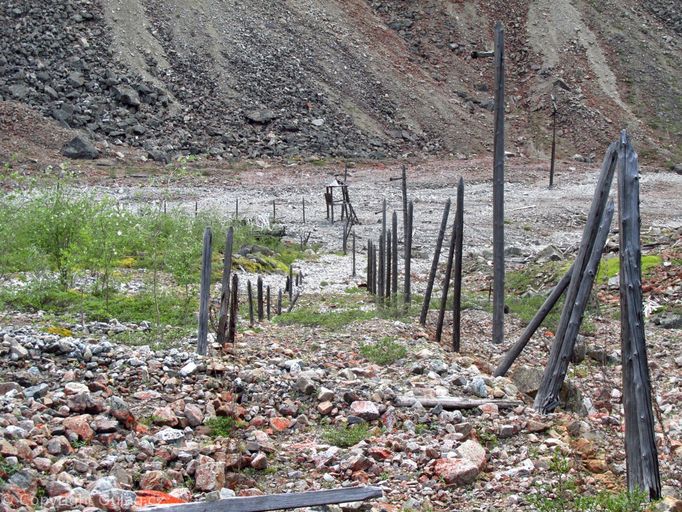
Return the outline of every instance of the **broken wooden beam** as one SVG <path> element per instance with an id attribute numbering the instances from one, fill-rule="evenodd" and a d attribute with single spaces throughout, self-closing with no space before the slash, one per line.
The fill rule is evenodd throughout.
<path id="1" fill-rule="evenodd" d="M 384 492 L 378 487 L 367 486 L 350 488 L 259 496 L 235 497 L 209 502 L 203 502 L 173 505 L 162 507 L 148 507 L 143 509 L 144 511 L 165 512 L 260 512 L 302 508 L 333 504 L 357 502 L 382 497 Z"/>

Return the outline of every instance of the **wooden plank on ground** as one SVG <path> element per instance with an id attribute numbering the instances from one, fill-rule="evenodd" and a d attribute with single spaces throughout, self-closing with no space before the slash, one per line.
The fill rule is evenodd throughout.
<path id="1" fill-rule="evenodd" d="M 142 510 L 158 512 L 257 512 L 318 506 L 323 505 L 355 502 L 382 497 L 383 493 L 382 488 L 368 486 L 351 488 L 260 496 L 238 497 L 215 501 L 184 504 L 161 507 L 149 507 Z"/>

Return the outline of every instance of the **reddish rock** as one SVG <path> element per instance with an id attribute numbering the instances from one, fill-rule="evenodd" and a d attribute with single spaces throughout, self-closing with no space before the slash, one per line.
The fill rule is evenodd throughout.
<path id="1" fill-rule="evenodd" d="M 204 414 L 198 406 L 194 404 L 186 404 L 184 407 L 183 413 L 188 422 L 191 427 L 195 427 L 201 425 L 204 420 Z"/>
<path id="2" fill-rule="evenodd" d="M 165 491 L 172 488 L 173 484 L 169 477 L 162 471 L 154 470 L 156 471 L 149 471 L 144 474 L 140 480 L 139 487 L 144 490 Z"/>
<path id="3" fill-rule="evenodd" d="M 270 426 L 276 431 L 280 432 L 288 429 L 291 425 L 291 420 L 287 418 L 283 417 L 275 417 L 270 419 Z"/>
<path id="4" fill-rule="evenodd" d="M 334 408 L 333 402 L 326 401 L 319 404 L 318 404 L 317 408 L 319 413 L 323 415 L 329 415 L 332 411 Z"/>
<path id="5" fill-rule="evenodd" d="M 110 414 L 124 426 L 124 428 L 132 430 L 137 424 L 137 422 L 127 405 L 120 397 L 111 397 L 109 401 Z"/>
<path id="6" fill-rule="evenodd" d="M 359 400 L 351 403 L 350 410 L 352 414 L 368 421 L 372 421 L 378 419 L 380 416 L 377 406 L 373 402 L 369 401 Z"/>
<path id="7" fill-rule="evenodd" d="M 93 439 L 95 433 L 90 426 L 89 423 L 92 419 L 90 415 L 85 414 L 67 418 L 63 421 L 63 425 L 67 432 L 68 433 L 73 433 L 77 435 L 79 439 L 84 441 L 89 442 Z"/>
<path id="8" fill-rule="evenodd" d="M 268 462 L 267 457 L 264 453 L 260 452 L 253 457 L 250 464 L 253 469 L 260 470 L 265 470 L 268 466 Z"/>
<path id="9" fill-rule="evenodd" d="M 391 458 L 393 454 L 390 450 L 384 448 L 378 447 L 370 447 L 368 450 L 368 455 L 377 460 L 383 461 Z"/>
<path id="10" fill-rule="evenodd" d="M 461 458 L 472 463 L 479 471 L 482 470 L 486 462 L 486 451 L 484 447 L 477 442 L 472 440 L 468 440 L 458 447 L 456 451 Z"/>
<path id="11" fill-rule="evenodd" d="M 437 478 L 442 478 L 445 483 L 449 485 L 465 485 L 474 481 L 479 473 L 478 467 L 468 460 L 460 459 L 452 459 L 442 458 L 437 460 L 434 466 L 434 473 Z"/>
<path id="12" fill-rule="evenodd" d="M 12 510 L 18 510 L 26 506 L 29 510 L 33 510 L 33 503 L 34 495 L 27 491 L 15 485 L 5 485 L 0 492 L 0 503 L 7 506 Z"/>
<path id="13" fill-rule="evenodd" d="M 47 445 L 48 452 L 52 455 L 67 455 L 73 452 L 73 448 L 67 438 L 63 436 L 58 436 L 51 438 Z"/>
<path id="14" fill-rule="evenodd" d="M 364 471 L 372 466 L 371 460 L 362 455 L 356 455 L 347 460 L 343 465 L 344 468 L 349 469 L 354 472 L 360 471 Z"/>
<path id="15" fill-rule="evenodd" d="M 217 462 L 207 457 L 202 456 L 199 460 L 202 460 L 197 467 L 195 474 L 195 485 L 197 490 L 204 491 L 213 491 L 218 490 L 224 486 L 225 478 L 225 464 L 222 462 Z"/>
<path id="16" fill-rule="evenodd" d="M 17 456 L 17 450 L 15 446 L 6 440 L 2 439 L 0 442 L 0 455 L 6 457 Z"/>
<path id="17" fill-rule="evenodd" d="M 486 403 L 484 404 L 483 404 L 478 407 L 481 411 L 482 413 L 491 415 L 492 416 L 499 414 L 499 408 L 496 404 L 492 403 Z"/>
<path id="18" fill-rule="evenodd" d="M 160 407 L 155 409 L 152 414 L 153 418 L 153 423 L 155 424 L 174 427 L 178 425 L 179 421 L 173 410 L 168 406 L 165 407 Z"/>

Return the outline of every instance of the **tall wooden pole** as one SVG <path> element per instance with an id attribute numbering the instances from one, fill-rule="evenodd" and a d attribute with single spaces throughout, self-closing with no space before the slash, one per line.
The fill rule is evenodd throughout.
<path id="1" fill-rule="evenodd" d="M 221 297 L 219 319 L 217 337 L 217 342 L 222 345 L 226 340 L 229 315 L 230 285 L 234 231 L 232 226 L 228 228 L 223 258 L 223 270 L 221 286 Z"/>
<path id="2" fill-rule="evenodd" d="M 639 489 L 645 490 L 651 499 L 659 499 L 661 495 L 661 485 L 655 438 L 650 379 L 645 338 L 642 298 L 639 191 L 639 173 L 637 156 L 626 133 L 623 129 L 620 142 L 619 155 L 618 192 L 619 202 L 621 339 L 623 398 L 625 417 L 625 444 L 628 487 L 631 491 Z"/>
<path id="3" fill-rule="evenodd" d="M 384 295 L 385 259 L 384 257 L 385 253 L 386 229 L 386 201 L 384 198 L 382 205 L 382 224 L 379 248 L 378 273 L 378 286 L 377 293 L 382 299 Z"/>
<path id="4" fill-rule="evenodd" d="M 407 186 L 406 165 L 403 163 L 402 168 L 401 184 L 402 190 L 402 195 L 403 217 L 403 236 L 405 240 L 408 227 L 408 207 Z M 404 249 L 404 256 L 406 253 L 406 243 Z"/>
<path id="5" fill-rule="evenodd" d="M 264 300 L 263 291 L 264 293 L 263 284 L 263 280 L 261 276 L 258 276 L 257 283 L 257 312 L 258 322 L 262 322 L 264 319 Z"/>
<path id="6" fill-rule="evenodd" d="M 464 188 L 463 178 L 460 177 L 457 192 L 457 202 L 455 220 L 455 249 L 453 273 L 453 330 L 452 339 L 453 351 L 459 352 L 461 344 L 461 327 L 460 323 L 461 317 L 461 301 L 462 279 L 463 228 L 463 210 Z"/>
<path id="7" fill-rule="evenodd" d="M 404 273 L 404 297 L 406 310 L 409 310 L 409 306 L 411 303 L 411 267 L 412 247 L 413 225 L 413 219 L 414 213 L 413 202 L 409 200 L 408 207 L 408 219 L 407 230 L 405 236 L 406 255 Z"/>
<path id="8" fill-rule="evenodd" d="M 449 249 L 446 266 L 445 277 L 444 275 L 441 297 L 441 301 L 436 328 L 436 341 L 440 342 L 442 334 L 445 312 L 451 277 L 453 260 L 456 240 L 456 225 L 454 222 L 453 225 Z"/>
<path id="9" fill-rule="evenodd" d="M 447 227 L 447 222 L 451 205 L 451 201 L 449 198 L 446 202 L 443 212 L 442 219 L 438 235 L 435 249 L 426 289 L 420 317 L 420 324 L 425 325 L 430 303 L 432 293 L 443 241 Z"/>
<path id="10" fill-rule="evenodd" d="M 392 303 L 397 306 L 398 278 L 398 231 L 397 212 L 393 211 L 392 220 L 392 237 L 391 242 L 393 255 L 392 266 L 391 297 Z"/>
<path id="11" fill-rule="evenodd" d="M 252 327 L 254 326 L 254 310 L 253 297 L 251 281 L 249 279 L 247 282 L 247 296 L 249 312 L 249 326 Z"/>
<path id="12" fill-rule="evenodd" d="M 197 349 L 198 355 L 206 355 L 208 342 L 207 338 L 208 334 L 209 312 L 210 287 L 211 267 L 212 234 L 210 227 L 206 227 L 204 232 L 200 292 L 200 304 Z"/>
<path id="13" fill-rule="evenodd" d="M 493 290 L 493 323 L 492 342 L 500 345 L 504 340 L 504 282 L 505 278 L 504 257 L 504 105 L 504 31 L 501 23 L 497 22 L 495 29 L 495 48 L 494 52 L 495 66 L 495 111 L 494 134 L 494 161 L 493 184 L 493 265 L 494 269 Z"/>
<path id="14" fill-rule="evenodd" d="M 392 230 L 388 229 L 386 236 L 387 237 L 386 244 L 386 277 L 385 296 L 390 305 L 391 288 L 392 276 L 391 274 L 392 270 L 392 259 L 394 258 L 392 250 Z"/>
<path id="15" fill-rule="evenodd" d="M 352 236 L 352 277 L 356 277 L 356 235 L 354 230 L 353 229 Z"/>

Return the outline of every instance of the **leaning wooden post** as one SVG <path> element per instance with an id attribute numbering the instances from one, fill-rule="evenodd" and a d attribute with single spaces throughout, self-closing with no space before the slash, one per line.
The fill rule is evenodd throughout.
<path id="1" fill-rule="evenodd" d="M 232 226 L 228 228 L 223 258 L 223 269 L 221 285 L 221 295 L 219 319 L 217 337 L 217 342 L 222 345 L 226 340 L 229 308 L 230 292 L 230 282 L 232 263 L 232 256 L 234 231 Z"/>
<path id="2" fill-rule="evenodd" d="M 227 343 L 234 343 L 235 339 L 237 321 L 238 311 L 238 294 L 239 282 L 237 274 L 233 274 L 232 279 L 230 306 L 230 316 L 228 326 Z"/>
<path id="3" fill-rule="evenodd" d="M 392 230 L 388 229 L 387 233 L 386 246 L 386 277 L 385 296 L 388 301 L 390 306 L 391 287 L 392 277 L 392 261 L 393 257 L 392 244 Z"/>
<path id="4" fill-rule="evenodd" d="M 446 307 L 448 291 L 450 284 L 451 275 L 456 239 L 456 224 L 453 223 L 452 231 L 447 260 L 446 267 L 441 296 L 441 301 L 436 328 L 436 341 L 440 342 L 442 334 L 444 318 Z"/>
<path id="5" fill-rule="evenodd" d="M 397 307 L 398 279 L 398 231 L 397 212 L 393 210 L 392 221 L 392 236 L 391 240 L 393 256 L 391 273 L 392 271 L 391 290 L 391 300 L 394 306 Z"/>
<path id="6" fill-rule="evenodd" d="M 262 322 L 264 318 L 264 314 L 263 285 L 263 280 L 261 276 L 258 276 L 257 283 L 257 308 L 258 322 Z"/>
<path id="7" fill-rule="evenodd" d="M 651 500 L 661 499 L 661 485 L 655 436 L 650 379 L 645 338 L 642 298 L 639 191 L 639 179 L 638 158 L 624 129 L 621 134 L 619 153 L 618 193 L 619 203 L 619 229 L 621 332 L 621 349 L 624 411 L 625 415 L 625 444 L 628 487 L 630 491 L 645 490 Z"/>
<path id="8" fill-rule="evenodd" d="M 270 321 L 271 319 L 271 289 L 270 285 L 267 285 L 266 290 L 266 306 L 267 304 L 266 310 L 267 320 Z"/>
<path id="9" fill-rule="evenodd" d="M 606 153 L 596 188 L 590 211 L 588 215 L 581 242 L 574 264 L 574 268 L 566 294 L 565 302 L 540 387 L 535 398 L 534 407 L 542 413 L 551 412 L 559 403 L 557 398 L 563 382 L 569 361 L 574 348 L 566 346 L 566 333 L 574 311 L 580 287 L 590 256 L 593 252 L 594 244 L 603 216 L 617 162 L 617 153 L 618 143 L 614 142 L 609 147 Z"/>
<path id="10" fill-rule="evenodd" d="M 252 289 L 251 281 L 249 279 L 247 282 L 247 296 L 249 312 L 249 326 L 252 327 L 254 326 L 254 309 Z"/>
<path id="11" fill-rule="evenodd" d="M 445 234 L 451 204 L 451 200 L 449 198 L 446 202 L 444 209 L 433 258 L 426 289 L 420 317 L 420 324 L 425 325 L 428 312 L 436 274 L 443 241 Z"/>
<path id="12" fill-rule="evenodd" d="M 493 374 L 493 376 L 504 376 L 507 372 L 513 363 L 523 350 L 530 339 L 563 294 L 570 282 L 573 269 L 573 264 L 567 272 L 553 289 L 538 311 L 526 327 L 517 342 L 509 349 Z"/>
<path id="13" fill-rule="evenodd" d="M 413 229 L 413 220 L 414 212 L 413 203 L 411 200 L 408 205 L 408 225 L 406 233 L 406 239 L 405 243 L 406 247 L 406 253 L 404 273 L 404 292 L 405 308 L 407 312 L 411 303 L 411 263 L 412 251 Z"/>
<path id="14" fill-rule="evenodd" d="M 495 111 L 494 134 L 494 161 L 493 184 L 493 265 L 494 269 L 493 290 L 493 323 L 492 342 L 500 345 L 504 340 L 504 282 L 505 278 L 504 245 L 504 93 L 504 31 L 501 23 L 497 22 L 495 28 L 495 48 L 494 52 L 495 66 Z"/>
<path id="15" fill-rule="evenodd" d="M 209 306 L 211 278 L 211 259 L 212 235 L 210 227 L 206 227 L 204 232 L 203 241 L 202 268 L 201 273 L 200 296 L 199 325 L 198 328 L 197 351 L 199 355 L 207 355 L 208 339 L 209 313 Z"/>
<path id="16" fill-rule="evenodd" d="M 453 328 L 452 341 L 453 351 L 459 352 L 461 344 L 461 327 L 460 323 L 461 317 L 461 301 L 462 279 L 463 228 L 463 210 L 464 188 L 463 178 L 460 177 L 457 192 L 457 201 L 455 219 L 455 249 L 453 273 Z"/>

